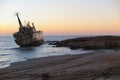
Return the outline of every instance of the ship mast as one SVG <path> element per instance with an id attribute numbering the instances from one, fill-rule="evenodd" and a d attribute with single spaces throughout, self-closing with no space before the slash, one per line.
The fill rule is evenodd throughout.
<path id="1" fill-rule="evenodd" d="M 22 25 L 21 19 L 20 21 L 19 14 L 17 12 L 16 15 L 17 16 L 20 28 L 24 27 Z"/>

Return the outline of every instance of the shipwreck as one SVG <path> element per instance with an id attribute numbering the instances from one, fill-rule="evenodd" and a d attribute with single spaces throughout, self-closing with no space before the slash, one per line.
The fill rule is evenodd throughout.
<path id="1" fill-rule="evenodd" d="M 24 25 L 22 25 L 22 23 L 19 17 L 19 15 L 17 12 L 16 14 L 18 20 L 19 26 L 19 31 L 14 33 L 13 36 L 17 45 L 19 45 L 21 47 L 32 46 L 36 46 L 41 45 L 44 41 L 42 33 L 44 32 L 41 31 L 36 31 L 36 29 L 33 22 L 31 25 L 30 22 L 28 22 Z"/>

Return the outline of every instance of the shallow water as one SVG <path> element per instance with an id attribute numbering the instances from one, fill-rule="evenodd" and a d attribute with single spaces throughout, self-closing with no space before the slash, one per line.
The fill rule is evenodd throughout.
<path id="1" fill-rule="evenodd" d="M 11 36 L 0 36 L 0 68 L 2 68 L 6 67 L 10 65 L 10 63 L 15 62 L 22 61 L 33 58 L 44 57 L 58 55 L 73 54 L 77 54 L 86 53 L 90 51 L 81 50 L 83 49 L 72 50 L 66 47 L 54 47 L 54 45 L 49 45 L 48 43 L 44 43 L 43 45 L 35 47 L 27 47 L 21 48 L 17 45 L 16 44 L 14 41 L 13 37 Z M 51 41 L 62 40 L 72 38 L 79 37 L 77 36 L 46 36 L 44 37 L 45 41 Z"/>

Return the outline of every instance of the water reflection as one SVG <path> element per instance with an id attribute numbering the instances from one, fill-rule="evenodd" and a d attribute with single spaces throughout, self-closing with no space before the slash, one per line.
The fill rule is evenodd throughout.
<path id="1" fill-rule="evenodd" d="M 36 55 L 37 47 L 17 47 L 19 48 L 15 48 L 15 49 L 11 51 L 14 55 L 12 55 L 8 58 L 10 59 L 14 62 L 15 61 L 21 61 L 32 58 L 36 57 Z M 40 47 L 39 45 L 38 47 Z"/>
<path id="2" fill-rule="evenodd" d="M 8 60 L 9 59 L 0 57 L 0 61 L 1 63 Z"/>
<path id="3" fill-rule="evenodd" d="M 8 67 L 10 63 L 9 62 L 10 60 L 9 59 L 4 57 L 0 57 L 0 68 Z"/>
<path id="4" fill-rule="evenodd" d="M 53 47 L 52 45 L 48 45 L 48 43 L 46 43 L 40 46 L 34 47 L 22 47 L 22 48 L 16 45 L 12 37 L 10 36 L 6 37 L 0 37 L 0 68 L 8 66 L 9 64 L 13 62 L 22 61 L 33 58 L 44 57 L 57 55 L 72 54 L 80 54 L 82 52 L 83 54 L 83 50 L 72 50 L 66 47 Z M 60 38 L 63 38 L 64 40 L 64 37 L 60 37 L 54 36 L 56 37 L 52 36 L 54 37 L 48 37 L 44 40 L 55 40 L 59 38 L 59 40 L 61 40 Z M 85 51 L 84 52 L 85 54 Z"/>
<path id="5" fill-rule="evenodd" d="M 28 59 L 42 57 L 52 56 L 57 55 L 73 54 L 80 54 L 82 52 L 83 54 L 82 50 L 72 50 L 66 47 L 53 47 L 52 45 L 48 45 L 47 43 L 40 46 L 34 47 L 21 47 L 23 48 L 19 47 L 9 49 L 4 53 L 9 54 L 11 55 L 4 55 L 0 57 L 5 58 L 6 58 L 8 62 L 6 64 L 8 65 L 8 63 L 11 64 L 9 63 L 20 61 L 24 61 Z"/>
<path id="6" fill-rule="evenodd" d="M 30 53 L 34 51 L 35 53 L 35 47 L 17 47 L 19 48 L 14 48 L 14 51 L 17 53 Z"/>

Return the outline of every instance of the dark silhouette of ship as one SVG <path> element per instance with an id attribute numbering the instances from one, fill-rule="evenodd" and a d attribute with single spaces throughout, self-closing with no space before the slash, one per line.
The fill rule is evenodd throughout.
<path id="1" fill-rule="evenodd" d="M 20 46 L 20 47 L 33 46 L 37 46 L 42 44 L 44 40 L 43 41 L 42 31 L 36 31 L 34 24 L 33 22 L 31 27 L 30 23 L 31 22 L 29 22 L 23 26 L 18 14 L 17 12 L 16 14 L 18 20 L 19 26 L 19 31 L 13 34 L 16 44 Z"/>

